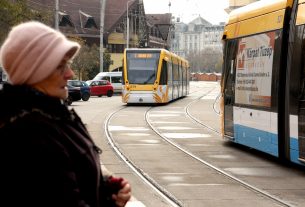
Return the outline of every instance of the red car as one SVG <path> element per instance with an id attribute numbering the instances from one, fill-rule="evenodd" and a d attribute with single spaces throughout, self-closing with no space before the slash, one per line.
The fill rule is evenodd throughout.
<path id="1" fill-rule="evenodd" d="M 106 96 L 111 97 L 113 94 L 113 87 L 109 81 L 105 80 L 90 80 L 85 82 L 90 86 L 90 95 L 92 96 L 96 96 L 101 97 L 103 95 L 108 95 Z"/>

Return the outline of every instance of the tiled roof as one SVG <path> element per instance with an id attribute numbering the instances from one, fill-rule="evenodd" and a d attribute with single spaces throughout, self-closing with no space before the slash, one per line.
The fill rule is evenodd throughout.
<path id="1" fill-rule="evenodd" d="M 75 27 L 76 32 L 81 33 L 89 33 L 96 34 L 99 32 L 100 22 L 100 0 L 59 0 L 59 11 L 64 13 L 68 15 L 72 22 Z M 107 0 L 106 7 L 105 11 L 106 13 L 104 21 L 104 31 L 108 31 L 119 19 L 122 15 L 126 15 L 127 3 L 130 0 Z M 55 10 L 55 1 L 45 0 L 32 0 L 28 1 L 29 5 L 35 8 L 44 8 L 50 10 Z M 85 13 L 92 21 L 93 19 L 96 24 L 97 28 L 93 27 L 89 28 L 81 28 L 81 23 L 80 16 L 84 16 Z M 138 1 L 138 0 L 129 3 L 129 8 Z M 84 23 L 82 19 L 82 24 Z"/>
<path id="2" fill-rule="evenodd" d="M 127 6 L 127 2 L 130 0 L 107 0 L 106 10 L 106 14 L 104 22 L 105 26 L 105 31 L 107 31 L 119 20 L 122 15 L 126 15 Z M 131 5 L 135 5 L 137 1 L 133 1 L 135 2 L 131 2 L 128 4 L 129 8 L 129 9 L 133 6 Z"/>
<path id="3" fill-rule="evenodd" d="M 159 30 L 162 36 L 162 39 L 165 40 L 167 39 L 169 31 L 169 27 L 171 26 L 171 19 L 172 15 L 169 13 L 165 13 L 167 14 L 146 14 L 146 18 L 148 23 L 151 25 L 155 25 Z"/>
<path id="4" fill-rule="evenodd" d="M 199 15 L 196 19 L 192 20 L 189 24 L 202 25 L 207 26 L 211 26 L 212 24 L 206 20 L 204 19 L 200 16 Z"/>
<path id="5" fill-rule="evenodd" d="M 169 24 L 171 23 L 171 15 L 170 13 L 166 13 L 164 14 L 146 14 L 147 21 L 152 24 L 154 25 Z"/>

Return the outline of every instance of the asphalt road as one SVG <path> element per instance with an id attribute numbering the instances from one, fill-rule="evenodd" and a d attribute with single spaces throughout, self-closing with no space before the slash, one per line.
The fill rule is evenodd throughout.
<path id="1" fill-rule="evenodd" d="M 305 206 L 305 175 L 302 169 L 278 163 L 276 159 L 247 148 L 235 145 L 224 140 L 216 133 L 206 129 L 193 121 L 186 115 L 185 110 L 188 106 L 188 113 L 199 121 L 219 131 L 220 117 L 216 114 L 218 107 L 214 100 L 219 92 L 219 84 L 206 82 L 191 82 L 191 94 L 184 98 L 163 106 L 150 108 L 149 106 L 127 106 L 122 103 L 120 96 L 106 97 L 91 97 L 88 102 L 78 101 L 71 105 L 78 113 L 87 127 L 95 142 L 103 151 L 101 159 L 106 168 L 118 175 L 127 178 L 132 185 L 133 195 L 148 207 L 174 206 L 136 175 L 114 152 L 110 146 L 105 131 L 105 122 L 113 112 L 122 109 L 119 113 L 115 114 L 108 124 L 112 136 L 115 143 L 130 161 L 134 163 L 151 178 L 175 197 L 184 206 L 285 206 L 269 198 L 251 190 L 214 171 L 210 168 L 182 153 L 160 137 L 148 127 L 148 121 L 157 132 L 164 135 L 187 151 L 227 173 L 264 191 L 286 202 L 290 206 Z M 148 120 L 144 117 L 147 113 Z"/>

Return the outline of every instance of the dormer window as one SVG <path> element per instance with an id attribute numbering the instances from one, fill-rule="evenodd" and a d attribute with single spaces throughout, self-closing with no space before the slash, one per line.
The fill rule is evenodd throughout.
<path id="1" fill-rule="evenodd" d="M 91 28 L 93 27 L 97 29 L 98 27 L 94 19 L 91 15 L 84 13 L 86 12 L 80 11 L 79 11 L 81 26 L 83 28 Z"/>
<path id="2" fill-rule="evenodd" d="M 66 13 L 64 12 L 60 12 L 59 10 L 58 14 L 59 18 L 59 26 L 63 26 L 63 27 L 67 26 L 74 27 L 73 21 L 72 23 L 70 16 Z"/>

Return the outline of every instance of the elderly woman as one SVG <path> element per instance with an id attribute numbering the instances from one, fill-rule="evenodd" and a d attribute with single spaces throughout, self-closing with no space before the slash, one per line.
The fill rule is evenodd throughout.
<path id="1" fill-rule="evenodd" d="M 1 63 L 9 78 L 9 84 L 4 84 L 0 92 L 0 137 L 1 143 L 0 148 L 1 178 L 2 197 L 1 202 L 9 206 L 54 207 L 79 207 L 124 206 L 131 197 L 131 189 L 129 183 L 121 178 L 109 177 L 105 179 L 101 171 L 99 156 L 100 149 L 95 145 L 80 118 L 73 110 L 69 110 L 64 102 L 68 95 L 66 84 L 68 79 L 72 78 L 74 74 L 70 67 L 71 61 L 78 51 L 80 47 L 78 43 L 70 41 L 61 33 L 39 22 L 27 22 L 14 27 L 1 47 L 0 56 Z"/>

